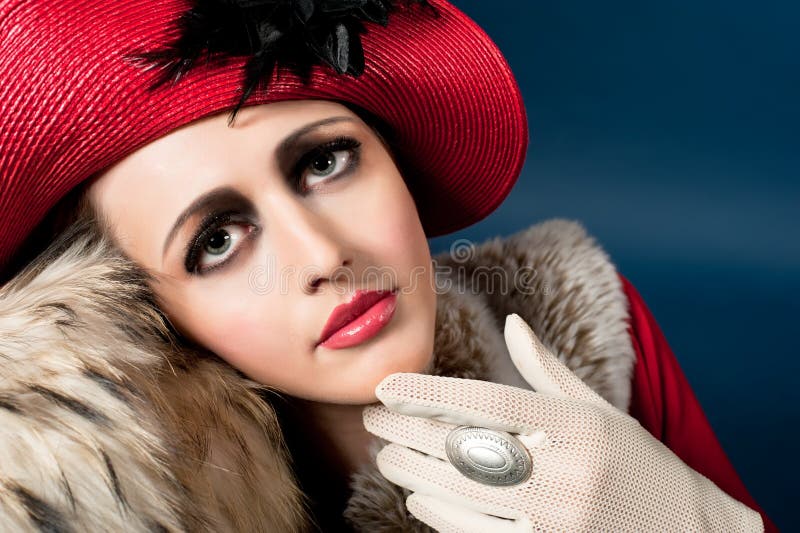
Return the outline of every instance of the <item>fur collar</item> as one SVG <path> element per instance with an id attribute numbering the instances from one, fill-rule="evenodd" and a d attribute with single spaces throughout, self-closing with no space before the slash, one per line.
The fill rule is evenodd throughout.
<path id="1" fill-rule="evenodd" d="M 0 291 L 0 530 L 251 531 L 298 531 L 306 529 L 303 497 L 295 483 L 275 413 L 265 400 L 268 391 L 210 355 L 177 348 L 146 287 L 146 277 L 121 256 L 90 226 L 75 228 Z M 434 258 L 439 282 L 434 374 L 496 381 L 525 386 L 508 359 L 500 328 L 507 313 L 517 312 L 576 374 L 616 406 L 627 411 L 635 356 L 627 331 L 627 303 L 616 272 L 605 253 L 577 222 L 551 219 L 509 237 L 492 239 L 459 255 L 440 254 Z M 360 531 L 425 531 L 405 510 L 405 494 L 370 467 L 354 476 L 346 518 Z M 493 271 L 516 283 L 499 290 L 490 286 Z"/>
<path id="2" fill-rule="evenodd" d="M 508 313 L 517 313 L 528 322 L 546 346 L 591 387 L 618 408 L 627 412 L 631 393 L 631 379 L 635 355 L 627 329 L 627 301 L 615 269 L 604 252 L 577 222 L 555 219 L 532 226 L 507 238 L 496 238 L 474 247 L 462 247 L 454 253 L 439 254 L 434 259 L 437 270 L 444 278 L 439 286 L 445 289 L 438 294 L 433 374 L 494 381 L 531 389 L 511 363 L 503 337 L 502 325 Z M 432 531 L 407 512 L 404 503 L 409 492 L 390 483 L 381 476 L 374 462 L 353 476 L 351 486 L 353 492 L 344 515 L 355 530 L 365 532 Z M 376 442 L 372 449 L 373 458 L 383 443 Z"/>
<path id="3" fill-rule="evenodd" d="M 0 292 L 0 531 L 224 531 L 304 531 L 303 499 L 295 484 L 274 411 L 259 395 L 266 388 L 250 381 L 217 358 L 184 348 L 178 349 L 147 288 L 146 277 L 88 223 L 72 228 Z"/>

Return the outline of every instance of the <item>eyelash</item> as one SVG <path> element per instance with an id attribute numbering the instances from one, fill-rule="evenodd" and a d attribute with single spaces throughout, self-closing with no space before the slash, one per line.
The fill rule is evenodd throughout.
<path id="1" fill-rule="evenodd" d="M 209 238 L 218 230 L 228 225 L 235 224 L 248 225 L 251 229 L 242 240 L 247 240 L 257 232 L 258 228 L 249 217 L 236 210 L 230 210 L 222 212 L 213 212 L 204 217 L 197 232 L 188 242 L 185 250 L 184 259 L 185 268 L 188 273 L 196 275 L 204 275 L 229 263 L 238 253 L 244 242 L 238 243 L 235 250 L 230 253 L 226 258 L 209 267 L 201 268 L 198 263 Z M 341 151 L 350 151 L 350 158 L 345 169 L 328 181 L 333 181 L 348 174 L 358 165 L 361 143 L 354 138 L 342 136 L 314 147 L 302 155 L 292 167 L 289 178 L 295 191 L 304 194 L 315 188 L 303 189 L 301 183 L 304 173 L 315 159 L 330 153 Z"/>
<path id="2" fill-rule="evenodd" d="M 241 243 L 224 259 L 209 267 L 199 267 L 199 259 L 210 237 L 217 231 L 226 226 L 234 224 L 246 225 L 252 228 L 243 239 L 247 239 L 256 233 L 257 227 L 249 217 L 243 215 L 238 211 L 228 211 L 220 213 L 211 213 L 201 221 L 200 228 L 192 239 L 188 242 L 185 255 L 185 268 L 188 273 L 201 275 L 207 273 L 223 266 L 235 257 L 241 247 Z"/>
<path id="3" fill-rule="evenodd" d="M 301 193 L 307 192 L 313 188 L 303 190 L 301 182 L 304 172 L 316 158 L 320 157 L 326 154 L 341 151 L 349 151 L 351 156 L 347 167 L 341 173 L 327 181 L 333 181 L 347 174 L 358 165 L 361 142 L 351 137 L 341 136 L 317 146 L 313 148 L 301 156 L 293 166 L 290 175 L 291 182 L 295 190 Z"/>

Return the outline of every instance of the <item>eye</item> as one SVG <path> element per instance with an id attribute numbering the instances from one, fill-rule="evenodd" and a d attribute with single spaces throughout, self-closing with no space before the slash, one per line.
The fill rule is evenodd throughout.
<path id="1" fill-rule="evenodd" d="M 239 251 L 248 237 L 254 232 L 255 228 L 253 224 L 243 221 L 232 221 L 227 216 L 203 228 L 190 245 L 186 260 L 186 270 L 191 273 L 198 274 L 204 274 L 230 261 Z"/>
<path id="2" fill-rule="evenodd" d="M 229 224 L 224 226 L 217 228 L 210 234 L 202 245 L 201 253 L 198 259 L 198 267 L 205 268 L 224 259 L 235 247 L 245 233 L 244 229 L 237 225 Z"/>
<path id="3" fill-rule="evenodd" d="M 295 184 L 302 193 L 314 188 L 318 183 L 335 179 L 343 176 L 357 167 L 359 158 L 360 144 L 357 140 L 347 137 L 341 137 L 325 143 L 314 148 L 299 158 L 292 173 Z"/>
<path id="4" fill-rule="evenodd" d="M 339 150 L 335 151 L 328 151 L 318 154 L 310 163 L 306 172 L 303 174 L 302 179 L 305 187 L 312 187 L 317 183 L 336 176 L 349 168 L 352 155 L 352 150 Z"/>

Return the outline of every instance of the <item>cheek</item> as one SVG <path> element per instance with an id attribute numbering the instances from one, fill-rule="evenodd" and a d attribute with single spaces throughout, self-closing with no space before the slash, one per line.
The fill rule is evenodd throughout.
<path id="1" fill-rule="evenodd" d="M 180 296 L 181 306 L 170 305 L 170 315 L 180 317 L 175 325 L 198 343 L 246 374 L 259 377 L 262 381 L 279 387 L 286 386 L 286 375 L 299 372 L 300 368 L 287 368 L 287 360 L 293 361 L 300 367 L 304 362 L 302 357 L 287 358 L 287 354 L 303 354 L 304 339 L 292 329 L 293 325 L 287 313 L 278 311 L 287 307 L 286 302 L 278 301 L 281 294 L 275 293 L 260 294 L 248 288 L 241 289 L 231 288 L 224 290 L 217 288 L 213 290 L 196 287 Z M 224 295 L 210 298 L 209 294 Z"/>
<path id="2" fill-rule="evenodd" d="M 374 260 L 376 264 L 391 265 L 401 269 L 405 273 L 419 265 L 427 265 L 430 259 L 428 244 L 412 198 L 399 175 L 387 180 L 375 180 L 379 185 L 374 186 L 365 197 L 369 198 L 359 210 L 360 223 L 351 225 L 359 246 L 375 254 Z"/>

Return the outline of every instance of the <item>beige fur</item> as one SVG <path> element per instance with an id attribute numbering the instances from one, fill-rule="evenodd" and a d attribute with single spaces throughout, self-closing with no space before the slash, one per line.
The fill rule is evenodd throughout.
<path id="1" fill-rule="evenodd" d="M 304 529 L 302 499 L 293 481 L 274 413 L 259 395 L 264 390 L 212 356 L 175 348 L 169 329 L 154 305 L 143 274 L 115 251 L 90 225 L 84 224 L 64 236 L 44 256 L 0 290 L 0 531 L 298 531 Z"/>
<path id="2" fill-rule="evenodd" d="M 265 390 L 212 355 L 177 346 L 169 328 L 156 309 L 144 276 L 88 224 L 73 230 L 0 291 L 0 531 L 299 531 L 307 528 L 303 498 L 291 474 L 290 461 Z M 615 269 L 604 252 L 577 222 L 553 220 L 534 225 L 509 237 L 492 239 L 478 246 L 464 259 L 441 254 L 435 257 L 437 268 L 451 267 L 450 289 L 438 295 L 433 373 L 527 386 L 512 366 L 501 334 L 506 314 L 519 313 L 557 356 L 599 393 L 621 409 L 627 410 L 635 355 L 627 331 L 627 302 Z M 346 517 L 358 531 L 430 531 L 405 511 L 406 490 L 390 485 L 372 464 L 354 476 Z M 491 290 L 491 273 L 504 273 L 510 280 L 521 271 L 530 274 L 525 283 L 510 291 Z M 490 277 L 474 275 L 484 268 Z"/>

